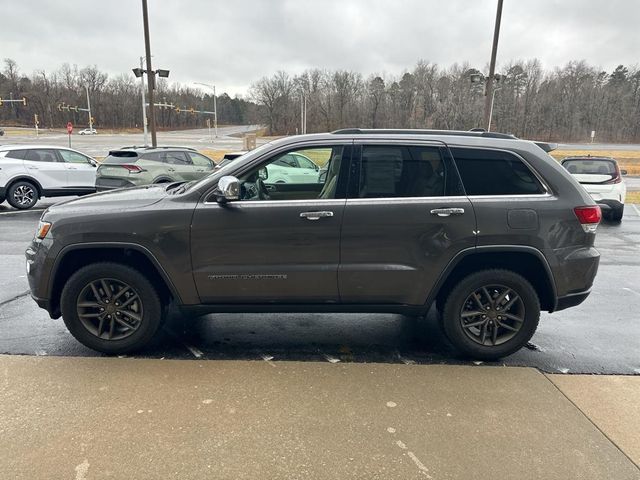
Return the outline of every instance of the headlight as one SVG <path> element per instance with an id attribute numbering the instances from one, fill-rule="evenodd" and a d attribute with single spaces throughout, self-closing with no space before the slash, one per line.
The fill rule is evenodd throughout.
<path id="1" fill-rule="evenodd" d="M 40 239 L 44 239 L 49 231 L 52 225 L 50 222 L 46 222 L 41 220 L 39 223 L 38 228 L 36 234 L 36 238 Z"/>

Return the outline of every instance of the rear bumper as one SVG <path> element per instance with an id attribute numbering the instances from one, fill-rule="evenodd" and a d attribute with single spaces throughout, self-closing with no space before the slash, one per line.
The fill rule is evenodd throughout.
<path id="1" fill-rule="evenodd" d="M 600 206 L 603 211 L 616 210 L 623 208 L 624 204 L 619 201 L 610 199 L 599 199 L 601 200 L 596 200 L 596 203 Z"/>
<path id="2" fill-rule="evenodd" d="M 556 306 L 555 311 L 559 311 L 576 306 L 584 302 L 591 292 L 589 288 L 588 290 L 581 292 L 574 293 L 560 297 L 558 297 Z"/>
<path id="3" fill-rule="evenodd" d="M 116 178 L 104 178 L 98 177 L 96 180 L 96 191 L 99 192 L 117 189 L 124 188 L 133 187 L 137 185 L 128 180 Z"/>

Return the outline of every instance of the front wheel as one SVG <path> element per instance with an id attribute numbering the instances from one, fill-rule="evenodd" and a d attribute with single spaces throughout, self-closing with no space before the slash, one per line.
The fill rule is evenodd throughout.
<path id="1" fill-rule="evenodd" d="M 61 308 L 63 319 L 69 331 L 76 339 L 89 348 L 108 354 L 119 354 L 141 349 L 151 340 L 162 322 L 163 309 L 156 290 L 146 277 L 135 269 L 116 263 L 95 263 L 78 270 L 66 283 L 61 296 Z"/>
<path id="2" fill-rule="evenodd" d="M 444 305 L 443 320 L 445 333 L 456 349 L 466 356 L 484 360 L 495 360 L 513 353 L 525 345 L 533 335 L 538 325 L 540 310 L 539 298 L 535 290 L 529 282 L 520 275 L 508 270 L 485 270 L 470 274 L 462 280 L 453 288 Z"/>

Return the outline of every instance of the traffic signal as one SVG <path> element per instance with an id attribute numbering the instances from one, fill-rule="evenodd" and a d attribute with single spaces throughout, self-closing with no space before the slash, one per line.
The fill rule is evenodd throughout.
<path id="1" fill-rule="evenodd" d="M 176 107 L 175 110 L 177 113 L 181 113 L 181 109 L 180 107 Z"/>
<path id="2" fill-rule="evenodd" d="M 38 114 L 34 114 L 34 122 L 37 126 L 39 123 Z"/>
<path id="3" fill-rule="evenodd" d="M 0 106 L 4 105 L 3 104 L 2 98 L 0 96 Z"/>
<path id="4" fill-rule="evenodd" d="M 26 106 L 27 105 L 27 101 L 26 97 L 22 97 L 23 106 Z"/>
<path id="5" fill-rule="evenodd" d="M 90 117 L 92 118 L 90 119 L 92 124 L 95 123 L 95 118 L 94 117 Z"/>

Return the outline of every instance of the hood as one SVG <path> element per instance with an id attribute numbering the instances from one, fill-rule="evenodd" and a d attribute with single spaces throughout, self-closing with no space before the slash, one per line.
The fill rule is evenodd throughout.
<path id="1" fill-rule="evenodd" d="M 167 184 L 151 185 L 109 191 L 92 194 L 58 203 L 48 208 L 46 212 L 55 213 L 71 213 L 75 210 L 100 209 L 108 209 L 113 211 L 120 210 L 126 210 L 148 206 L 157 203 L 168 195 L 166 191 Z"/>

